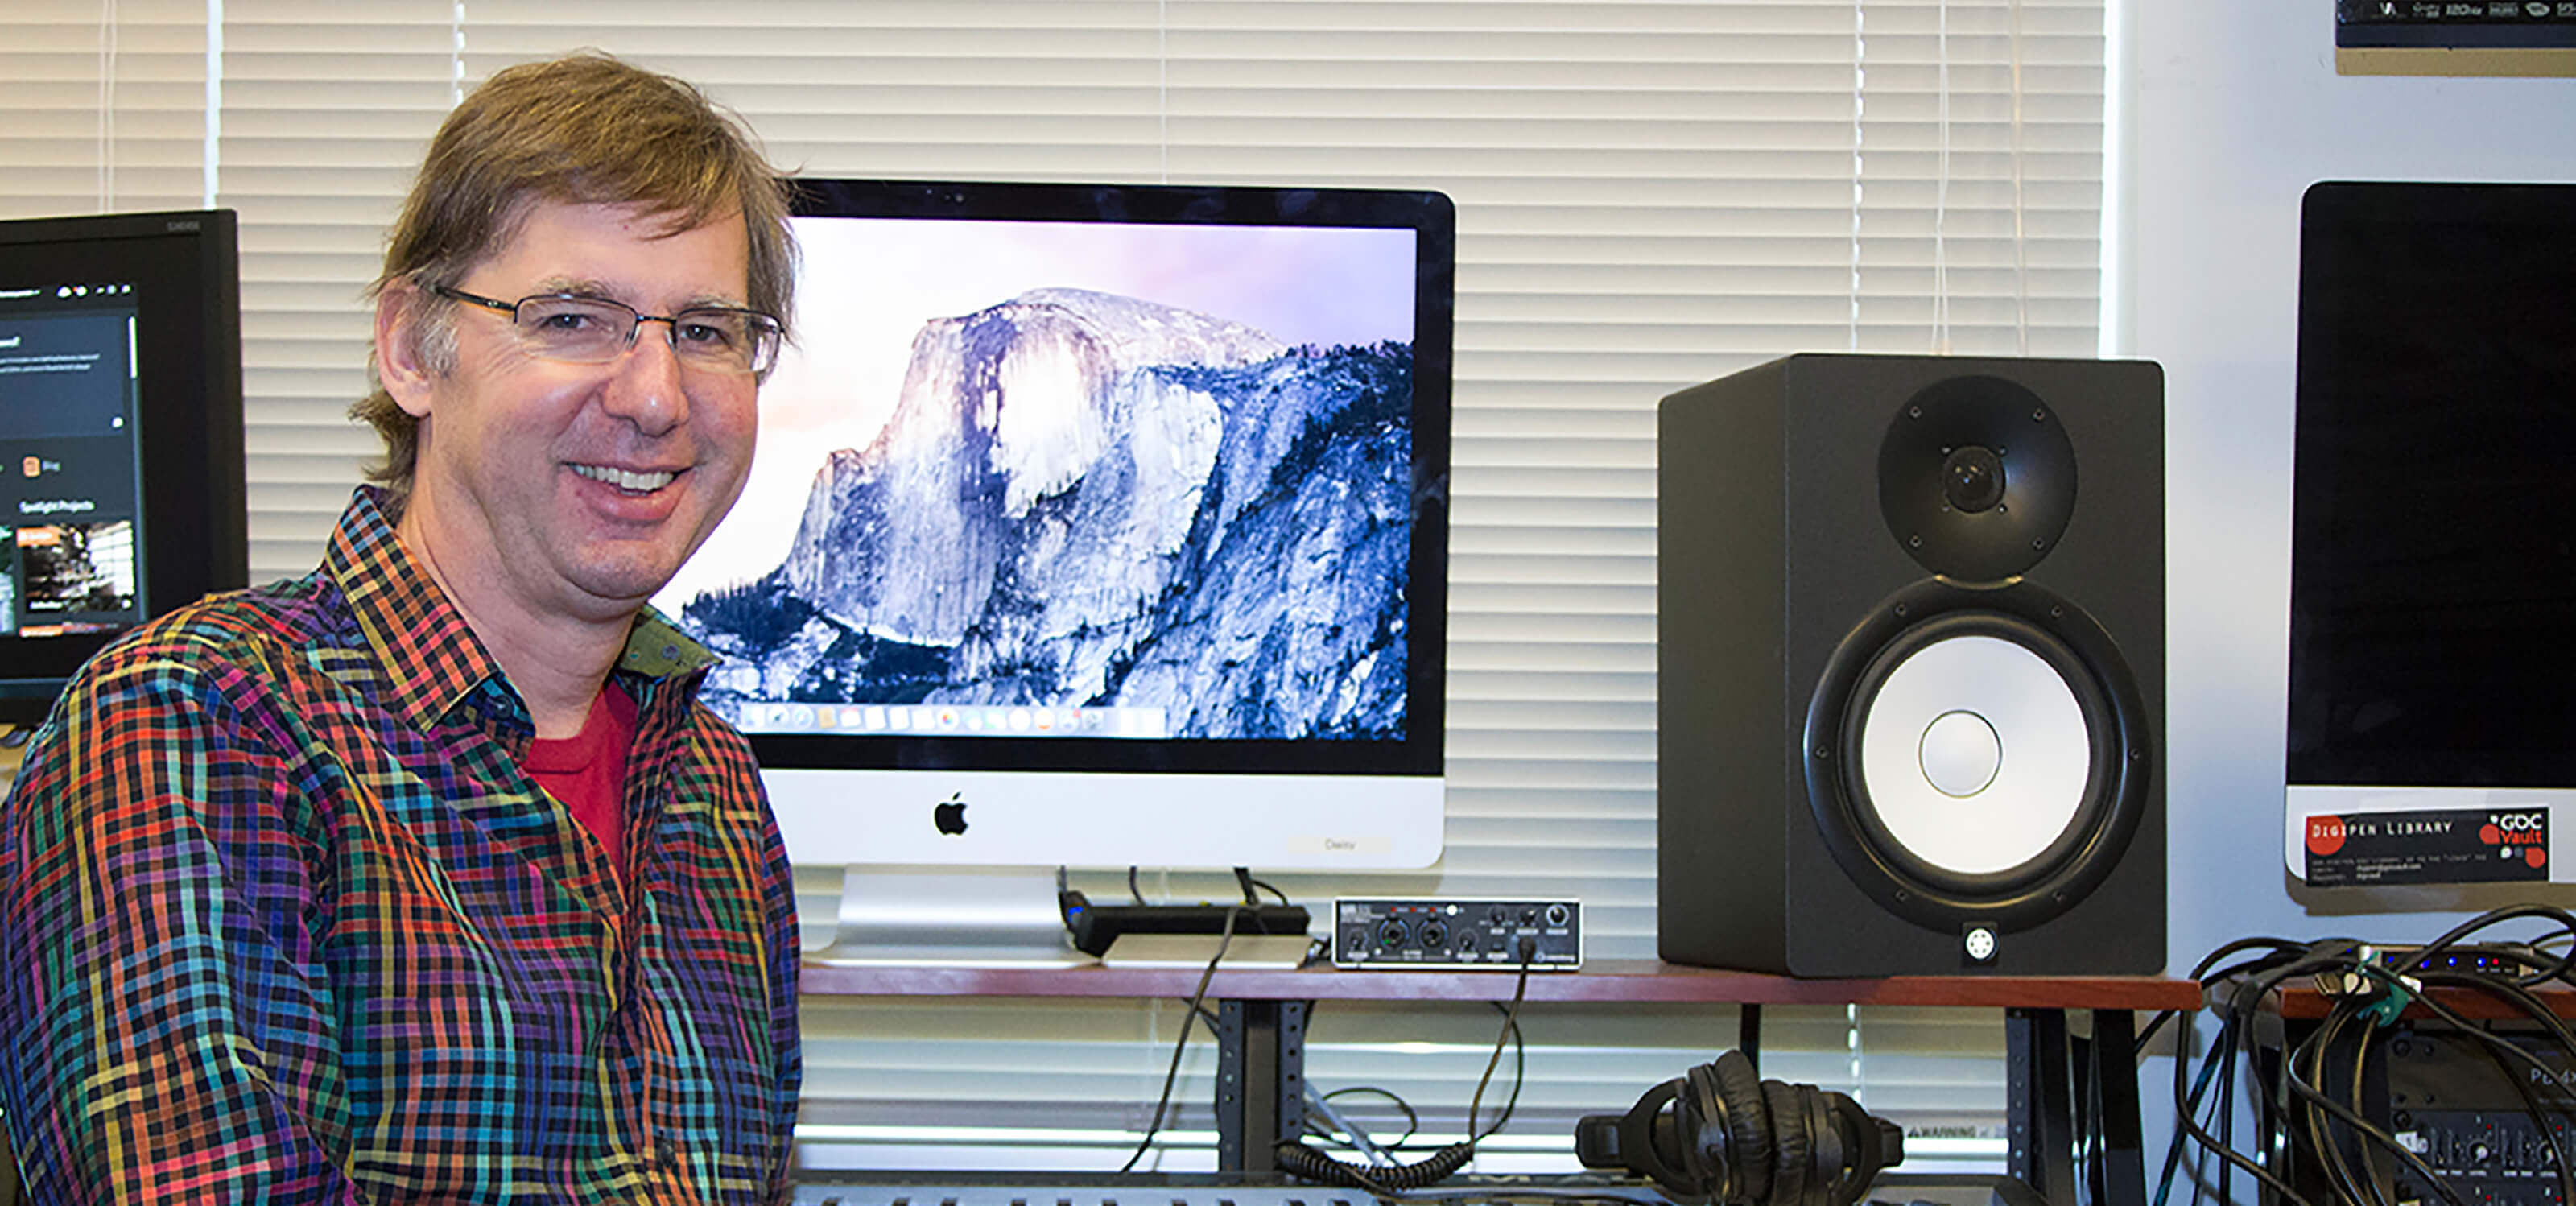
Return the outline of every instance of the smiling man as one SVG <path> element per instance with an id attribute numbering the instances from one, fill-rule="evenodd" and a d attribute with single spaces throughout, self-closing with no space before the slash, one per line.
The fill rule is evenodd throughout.
<path id="1" fill-rule="evenodd" d="M 354 411 L 385 435 L 388 458 L 342 515 L 321 568 L 306 577 L 201 603 L 121 641 L 86 668 L 31 747 L 0 819 L 0 1094 L 33 1197 L 41 1202 L 768 1202 L 782 1200 L 800 1080 L 790 874 L 745 741 L 694 700 L 709 657 L 646 605 L 734 502 L 753 453 L 756 391 L 785 333 L 792 263 L 781 184 L 742 130 L 688 85 L 594 54 L 501 71 L 452 113 L 431 146 L 376 283 L 376 392 Z"/>

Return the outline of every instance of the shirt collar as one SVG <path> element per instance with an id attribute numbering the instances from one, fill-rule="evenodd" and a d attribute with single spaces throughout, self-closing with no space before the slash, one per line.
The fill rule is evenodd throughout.
<path id="1" fill-rule="evenodd" d="M 359 487 L 331 536 L 324 569 L 338 585 L 386 676 L 389 705 L 417 729 L 430 729 L 461 700 L 489 680 L 507 681 L 497 663 L 426 569 L 401 544 L 383 508 L 384 493 L 376 486 Z M 721 660 L 648 605 L 636 616 L 617 671 L 657 681 L 695 674 Z"/>

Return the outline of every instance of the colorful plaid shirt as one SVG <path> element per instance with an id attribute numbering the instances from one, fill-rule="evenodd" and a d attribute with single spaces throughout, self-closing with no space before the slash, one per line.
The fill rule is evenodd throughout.
<path id="1" fill-rule="evenodd" d="M 210 600 L 148 626 L 94 659 L 34 741 L 0 817 L 0 1095 L 32 1195 L 38 1202 L 765 1202 L 782 1200 L 800 1077 L 791 875 L 746 742 L 694 700 L 710 655 L 649 611 L 638 619 L 616 678 L 640 705 L 625 797 L 633 877 L 623 885 L 573 818 L 519 768 L 534 731 L 524 704 L 442 592 L 400 547 L 372 492 L 359 492 L 312 576 Z"/>

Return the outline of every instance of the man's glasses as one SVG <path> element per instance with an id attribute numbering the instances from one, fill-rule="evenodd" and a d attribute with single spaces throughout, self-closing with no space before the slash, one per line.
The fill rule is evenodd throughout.
<path id="1" fill-rule="evenodd" d="M 665 323 L 670 343 L 684 368 L 733 374 L 763 375 L 775 362 L 782 337 L 778 320 L 753 310 L 730 307 L 695 307 L 670 316 L 648 315 L 622 303 L 604 298 L 546 293 L 506 302 L 443 286 L 429 286 L 435 295 L 510 315 L 521 341 L 537 355 L 564 362 L 595 364 L 617 360 L 632 347 L 644 321 Z"/>

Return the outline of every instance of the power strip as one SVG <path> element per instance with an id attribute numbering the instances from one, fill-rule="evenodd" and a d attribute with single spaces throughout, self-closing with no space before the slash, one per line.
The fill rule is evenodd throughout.
<path id="1" fill-rule="evenodd" d="M 1230 914 L 1236 936 L 1302 936 L 1308 932 L 1309 914 L 1301 905 L 1164 904 L 1094 904 L 1077 890 L 1059 892 L 1059 903 L 1075 948 L 1093 956 L 1103 955 L 1117 938 L 1129 934 L 1166 935 L 1218 935 L 1225 932 Z"/>
<path id="2" fill-rule="evenodd" d="M 1526 962 L 1533 970 L 1577 970 L 1581 962 L 1581 905 L 1571 900 L 1437 900 L 1394 898 L 1339 898 L 1333 906 L 1333 963 L 1346 968 L 1512 970 Z"/>

